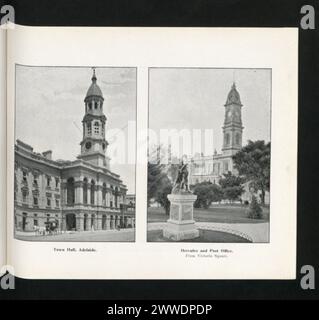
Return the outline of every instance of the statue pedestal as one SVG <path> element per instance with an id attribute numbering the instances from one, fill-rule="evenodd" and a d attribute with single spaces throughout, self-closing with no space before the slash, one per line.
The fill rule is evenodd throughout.
<path id="1" fill-rule="evenodd" d="M 164 237 L 175 241 L 179 241 L 183 240 L 192 239 L 199 237 L 199 231 L 196 229 L 195 222 L 193 219 L 193 205 L 197 197 L 191 193 L 172 194 L 168 195 L 168 199 L 170 202 L 170 217 L 165 228 L 163 230 L 163 235 Z"/>

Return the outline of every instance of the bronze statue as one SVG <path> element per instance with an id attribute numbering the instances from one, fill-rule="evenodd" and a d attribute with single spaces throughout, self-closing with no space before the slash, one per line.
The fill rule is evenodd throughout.
<path id="1" fill-rule="evenodd" d="M 172 193 L 187 192 L 187 193 L 191 191 L 189 191 L 188 179 L 188 175 L 187 164 L 184 164 L 183 161 L 182 161 L 178 169 L 177 177 L 174 184 L 173 188 Z"/>

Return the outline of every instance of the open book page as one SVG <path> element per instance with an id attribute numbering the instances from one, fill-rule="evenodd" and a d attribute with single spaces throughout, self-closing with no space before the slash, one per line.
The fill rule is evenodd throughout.
<path id="1" fill-rule="evenodd" d="M 6 112 L 6 30 L 1 28 L 0 29 L 0 140 L 0 182 L 0 267 L 6 264 L 6 177 Z"/>
<path id="2" fill-rule="evenodd" d="M 7 156 L 8 170 L 7 193 L 8 259 L 20 278 L 156 279 L 295 279 L 296 256 L 297 97 L 297 59 L 298 29 L 192 28 L 42 28 L 17 26 L 8 32 L 8 77 Z"/>

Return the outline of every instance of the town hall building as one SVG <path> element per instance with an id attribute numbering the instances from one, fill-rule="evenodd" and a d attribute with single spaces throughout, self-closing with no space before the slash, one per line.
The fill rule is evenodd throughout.
<path id="1" fill-rule="evenodd" d="M 14 216 L 15 230 L 24 231 L 32 231 L 37 227 L 44 227 L 47 222 L 54 221 L 58 224 L 60 230 L 69 231 L 87 231 L 104 230 L 120 228 L 135 228 L 135 206 L 126 200 L 127 188 L 118 174 L 111 171 L 110 166 L 110 160 L 106 155 L 108 143 L 105 138 L 106 118 L 103 111 L 104 100 L 102 92 L 97 83 L 97 78 L 94 69 L 91 84 L 84 99 L 85 113 L 82 121 L 83 127 L 83 135 L 80 153 L 75 161 L 59 160 L 52 160 L 52 150 L 41 153 L 35 152 L 31 146 L 17 139 L 15 147 Z"/>

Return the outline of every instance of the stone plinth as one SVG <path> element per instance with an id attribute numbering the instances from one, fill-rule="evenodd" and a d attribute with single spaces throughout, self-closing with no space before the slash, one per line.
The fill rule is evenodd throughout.
<path id="1" fill-rule="evenodd" d="M 193 205 L 197 197 L 197 196 L 189 192 L 184 194 L 185 193 L 172 194 L 168 195 L 168 199 L 170 202 L 170 217 L 167 221 L 166 227 L 163 230 L 163 236 L 171 240 L 178 241 L 192 239 L 199 237 L 199 231 L 196 229 L 195 222 L 193 219 Z"/>

